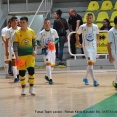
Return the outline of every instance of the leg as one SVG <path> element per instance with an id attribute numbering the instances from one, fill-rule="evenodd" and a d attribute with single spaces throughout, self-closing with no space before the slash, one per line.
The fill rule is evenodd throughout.
<path id="1" fill-rule="evenodd" d="M 58 51 L 58 43 L 55 45 L 56 49 L 56 58 L 58 58 L 58 54 L 59 56 Z"/>
<path id="2" fill-rule="evenodd" d="M 13 67 L 14 80 L 14 84 L 15 83 L 19 81 L 18 69 L 17 71 L 16 60 L 14 59 L 12 59 Z"/>
<path id="3" fill-rule="evenodd" d="M 70 41 L 70 45 L 72 54 L 76 54 L 76 49 L 75 45 L 76 41 L 75 34 L 72 34 Z"/>
<path id="4" fill-rule="evenodd" d="M 8 72 L 10 76 L 11 74 L 13 77 L 12 65 L 12 61 L 9 61 L 8 65 L 9 64 Z"/>
<path id="5" fill-rule="evenodd" d="M 34 82 L 35 74 L 34 67 L 30 67 L 26 69 L 28 70 L 28 76 L 30 87 L 29 93 L 31 93 L 31 95 L 35 95 L 36 94 L 33 87 L 34 86 Z"/>
<path id="6" fill-rule="evenodd" d="M 59 54 L 59 62 L 60 60 L 59 65 L 63 65 L 62 62 L 63 54 L 63 50 L 66 37 L 64 36 L 60 36 L 59 38 L 60 40 L 59 41 L 60 45 L 59 49 L 60 47 Z"/>
<path id="7" fill-rule="evenodd" d="M 26 83 L 25 76 L 26 70 L 19 70 L 19 74 L 20 82 L 22 89 L 22 91 L 21 95 L 26 95 L 26 90 L 25 89 Z"/>

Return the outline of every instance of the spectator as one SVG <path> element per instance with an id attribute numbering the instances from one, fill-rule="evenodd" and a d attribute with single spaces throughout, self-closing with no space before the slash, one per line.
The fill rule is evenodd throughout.
<path id="1" fill-rule="evenodd" d="M 108 19 L 104 19 L 103 22 L 103 26 L 99 29 L 102 30 L 107 30 L 107 31 L 111 29 L 112 27 L 110 24 L 109 20 Z"/>
<path id="2" fill-rule="evenodd" d="M 68 23 L 68 27 L 71 33 L 71 31 L 78 31 L 79 26 L 83 24 L 82 18 L 79 14 L 78 15 L 74 9 L 70 9 L 69 12 L 70 17 L 69 18 Z M 70 42 L 72 54 L 76 54 L 76 49 L 75 45 L 76 41 L 76 35 L 79 36 L 76 34 L 72 34 L 71 37 Z M 80 36 L 80 42 L 82 45 L 82 35 L 78 35 Z M 81 47 L 82 54 L 84 54 L 83 50 Z M 74 58 L 74 56 L 70 57 L 73 58 Z"/>
<path id="3" fill-rule="evenodd" d="M 59 64 L 57 65 L 64 65 L 64 63 L 62 61 L 63 56 L 63 52 L 64 44 L 66 40 L 66 36 L 67 32 L 65 31 L 69 28 L 68 27 L 66 19 L 62 18 L 61 19 L 62 11 L 60 10 L 58 10 L 54 12 L 54 18 L 57 20 L 54 20 L 53 30 L 54 28 L 57 32 L 59 37 Z M 56 55 L 58 58 L 58 42 L 56 45 Z"/>

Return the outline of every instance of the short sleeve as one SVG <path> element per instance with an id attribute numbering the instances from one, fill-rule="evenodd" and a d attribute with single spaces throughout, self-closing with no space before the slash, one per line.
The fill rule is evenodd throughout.
<path id="1" fill-rule="evenodd" d="M 114 32 L 110 31 L 108 33 L 108 42 L 112 42 L 113 37 L 112 39 L 113 36 L 113 33 Z"/>
<path id="2" fill-rule="evenodd" d="M 18 42 L 18 40 L 16 32 L 15 32 L 12 38 L 13 40 L 13 42 Z"/>
<path id="3" fill-rule="evenodd" d="M 36 37 L 34 30 L 32 32 L 33 34 L 32 39 L 35 39 Z"/>
<path id="4" fill-rule="evenodd" d="M 9 28 L 6 32 L 6 38 L 9 39 L 10 37 L 10 32 Z"/>
<path id="5" fill-rule="evenodd" d="M 97 25 L 96 28 L 96 34 L 99 34 L 99 30 Z"/>
<path id="6" fill-rule="evenodd" d="M 82 26 L 80 26 L 78 30 L 78 34 L 81 34 L 82 32 Z"/>
<path id="7" fill-rule="evenodd" d="M 4 37 L 6 36 L 5 33 L 4 27 L 1 32 L 1 36 Z"/>

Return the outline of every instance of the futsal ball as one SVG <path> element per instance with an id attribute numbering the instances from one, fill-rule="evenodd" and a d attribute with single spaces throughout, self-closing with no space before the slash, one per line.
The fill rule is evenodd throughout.
<path id="1" fill-rule="evenodd" d="M 113 80 L 112 85 L 113 86 L 117 89 L 117 83 L 113 83 L 115 82 Z"/>
<path id="2" fill-rule="evenodd" d="M 50 41 L 48 44 L 48 49 L 52 51 L 56 49 L 55 48 L 54 42 Z"/>

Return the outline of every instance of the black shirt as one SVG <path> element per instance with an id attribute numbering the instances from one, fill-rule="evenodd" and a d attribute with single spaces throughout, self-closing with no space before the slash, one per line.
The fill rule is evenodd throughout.
<path id="1" fill-rule="evenodd" d="M 77 20 L 80 20 L 80 25 L 79 26 L 83 24 L 82 17 L 81 16 L 77 14 L 77 16 L 73 17 L 70 16 L 68 22 L 72 27 L 72 30 L 75 31 L 76 30 Z"/>
<path id="2" fill-rule="evenodd" d="M 55 29 L 60 37 L 60 35 L 65 35 L 65 34 L 62 34 L 63 31 L 62 30 L 64 30 L 64 29 L 67 30 L 68 29 L 68 25 L 66 19 L 63 18 L 59 18 L 59 19 L 54 20 L 53 29 Z M 63 27 L 64 24 L 64 27 Z M 59 20 L 61 20 L 59 21 Z M 62 21 L 60 22 L 60 21 Z M 63 22 L 61 23 L 61 22 Z M 63 23 L 63 25 L 62 24 Z M 64 28 L 64 27 L 66 27 Z"/>
<path id="3" fill-rule="evenodd" d="M 108 31 L 113 27 L 109 25 L 108 27 L 103 26 L 99 29 L 102 30 L 107 30 Z"/>

